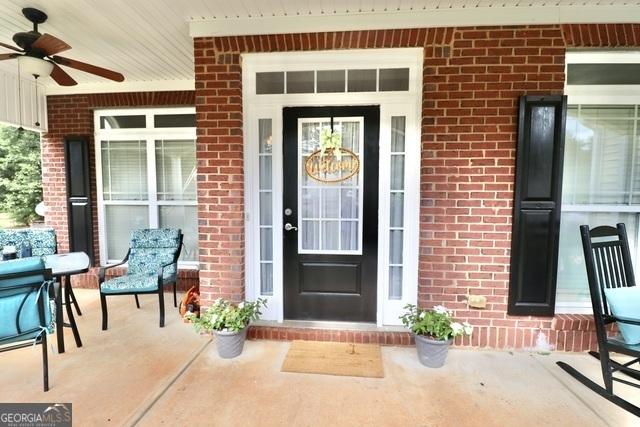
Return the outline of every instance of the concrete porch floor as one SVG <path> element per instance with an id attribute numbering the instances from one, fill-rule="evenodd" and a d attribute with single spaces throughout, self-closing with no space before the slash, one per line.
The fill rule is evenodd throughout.
<path id="1" fill-rule="evenodd" d="M 0 354 L 0 402 L 73 402 L 74 425 L 166 425 L 355 426 L 364 425 L 397 426 L 501 426 L 508 425 L 531 426 L 638 426 L 637 419 L 585 388 L 554 364 L 562 359 L 599 382 L 599 362 L 585 355 L 558 353 L 545 356 L 530 353 L 453 349 L 443 369 L 434 370 L 422 367 L 417 360 L 414 348 L 382 347 L 385 378 L 377 379 L 282 373 L 280 367 L 288 349 L 287 342 L 247 341 L 243 355 L 233 360 L 218 359 L 214 344 L 181 321 L 167 294 L 167 323 L 164 329 L 158 328 L 157 297 L 141 297 L 142 309 L 137 311 L 132 297 L 110 298 L 110 329 L 101 332 L 98 292 L 94 290 L 76 290 L 84 316 L 77 318 L 84 347 L 76 348 L 70 331 L 66 331 L 67 353 L 50 355 L 50 392 L 42 393 L 40 347 L 28 348 Z M 639 406 L 640 392 L 624 385 L 616 385 L 616 391 Z"/>

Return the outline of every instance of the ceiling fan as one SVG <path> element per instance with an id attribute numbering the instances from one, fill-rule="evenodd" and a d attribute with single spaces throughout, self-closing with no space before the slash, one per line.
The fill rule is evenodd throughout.
<path id="1" fill-rule="evenodd" d="M 63 86 L 72 86 L 78 84 L 69 74 L 62 69 L 60 65 L 76 69 L 118 82 L 124 81 L 124 76 L 117 72 L 100 67 L 57 55 L 59 53 L 71 49 L 67 43 L 47 33 L 43 34 L 38 32 L 38 25 L 44 23 L 47 19 L 47 14 L 35 8 L 23 8 L 22 13 L 33 25 L 33 31 L 19 32 L 13 36 L 13 40 L 18 47 L 0 42 L 0 46 L 12 50 L 18 53 L 0 53 L 0 60 L 18 59 L 20 67 L 37 77 L 45 77 L 50 75 L 55 82 Z"/>

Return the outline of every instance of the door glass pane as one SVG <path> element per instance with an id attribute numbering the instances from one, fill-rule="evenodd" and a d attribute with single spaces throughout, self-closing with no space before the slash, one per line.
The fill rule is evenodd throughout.
<path id="1" fill-rule="evenodd" d="M 261 295 L 273 295 L 273 263 L 261 263 L 260 266 Z"/>
<path id="2" fill-rule="evenodd" d="M 272 225 L 272 192 L 260 192 L 260 225 Z"/>
<path id="3" fill-rule="evenodd" d="M 260 183 L 260 190 L 266 190 L 264 189 L 270 190 L 272 185 L 271 181 L 272 173 L 272 159 L 271 155 L 260 155 L 259 163 Z"/>
<path id="4" fill-rule="evenodd" d="M 294 71 L 286 73 L 286 81 L 287 93 L 291 94 L 294 93 L 313 93 L 315 89 L 314 71 Z"/>
<path id="5" fill-rule="evenodd" d="M 259 170 L 259 212 L 260 248 L 260 291 L 261 295 L 273 295 L 273 268 L 272 264 L 273 260 L 273 202 L 272 179 L 272 119 L 259 119 L 258 124 Z"/>
<path id="6" fill-rule="evenodd" d="M 198 261 L 198 234 L 197 211 L 197 206 L 187 206 L 165 205 L 159 207 L 159 224 L 161 228 L 177 228 L 181 229 L 184 235 L 183 246 L 180 256 L 181 261 Z"/>
<path id="7" fill-rule="evenodd" d="M 404 194 L 401 192 L 395 192 L 390 194 L 391 199 L 390 204 L 390 223 L 391 227 L 403 227 L 404 201 Z"/>
<path id="8" fill-rule="evenodd" d="M 391 154 L 391 190 L 403 190 L 404 186 L 404 155 L 398 154 Z"/>
<path id="9" fill-rule="evenodd" d="M 377 87 L 377 69 L 355 69 L 353 70 L 348 70 L 348 92 L 363 92 L 376 91 Z"/>
<path id="10" fill-rule="evenodd" d="M 256 74 L 256 94 L 280 94 L 284 93 L 284 72 L 260 72 Z"/>
<path id="11" fill-rule="evenodd" d="M 260 228 L 260 257 L 261 261 L 273 261 L 273 254 L 272 247 L 273 249 L 272 232 L 272 228 Z"/>
<path id="12" fill-rule="evenodd" d="M 317 92 L 320 93 L 341 92 L 345 92 L 345 70 L 318 70 L 317 73 Z"/>
<path id="13" fill-rule="evenodd" d="M 301 222 L 302 226 L 301 234 L 302 236 L 302 247 L 306 250 L 316 250 L 320 249 L 320 221 L 312 221 L 304 220 Z"/>
<path id="14" fill-rule="evenodd" d="M 402 255 L 403 241 L 403 230 L 391 230 L 390 235 L 390 264 L 396 264 L 401 265 L 403 261 Z"/>
<path id="15" fill-rule="evenodd" d="M 149 227 L 149 210 L 147 206 L 111 205 L 105 206 L 105 232 L 108 237 L 107 242 L 107 260 L 122 260 L 126 254 L 129 247 L 130 235 L 132 230 Z"/>
<path id="16" fill-rule="evenodd" d="M 392 300 L 402 299 L 403 293 L 403 270 L 402 265 L 403 261 L 404 217 L 404 207 L 405 141 L 405 132 L 406 118 L 402 116 L 393 116 L 391 122 L 391 141 L 390 186 L 389 224 L 390 228 L 389 237 L 390 241 L 389 248 L 389 286 L 388 297 Z"/>
<path id="17" fill-rule="evenodd" d="M 322 211 L 322 218 L 339 218 L 340 214 L 339 210 L 340 204 L 340 188 L 322 188 L 322 195 L 321 199 Z"/>
<path id="18" fill-rule="evenodd" d="M 195 141 L 191 140 L 156 140 L 156 164 L 158 200 L 196 200 L 196 152 Z"/>
<path id="19" fill-rule="evenodd" d="M 147 169 L 147 158 L 146 141 L 102 141 L 101 146 L 103 193 L 104 200 L 148 200 Z"/>
<path id="20" fill-rule="evenodd" d="M 341 237 L 342 248 L 345 250 L 358 250 L 358 221 L 341 221 Z"/>
<path id="21" fill-rule="evenodd" d="M 392 68 L 388 69 L 379 69 L 379 87 L 380 91 L 407 91 L 409 88 L 409 68 Z"/>
<path id="22" fill-rule="evenodd" d="M 389 269 L 389 298 L 393 300 L 394 299 L 402 299 L 402 278 L 403 266 L 391 266 Z"/>
<path id="23" fill-rule="evenodd" d="M 358 210 L 359 197 L 357 188 L 343 188 L 341 191 L 341 200 L 340 204 L 341 210 L 340 218 L 358 218 L 359 213 Z"/>
<path id="24" fill-rule="evenodd" d="M 300 217 L 299 249 L 301 253 L 320 250 L 327 253 L 361 252 L 361 245 L 362 196 L 361 192 L 363 175 L 360 152 L 363 128 L 361 118 L 348 119 L 334 118 L 332 144 L 321 151 L 321 139 L 331 133 L 331 122 L 327 119 L 300 119 L 299 163 L 298 168 L 300 189 L 298 198 Z"/>
<path id="25" fill-rule="evenodd" d="M 339 222 L 337 221 L 322 221 L 322 250 L 336 250 L 340 249 Z"/>

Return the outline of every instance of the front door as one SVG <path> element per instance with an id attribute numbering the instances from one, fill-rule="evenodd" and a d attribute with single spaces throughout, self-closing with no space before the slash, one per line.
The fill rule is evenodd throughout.
<path id="1" fill-rule="evenodd" d="M 362 106 L 358 107 L 317 107 L 283 108 L 283 127 L 284 193 L 283 197 L 284 298 L 285 319 L 329 320 L 376 322 L 378 201 L 378 172 L 379 106 Z"/>

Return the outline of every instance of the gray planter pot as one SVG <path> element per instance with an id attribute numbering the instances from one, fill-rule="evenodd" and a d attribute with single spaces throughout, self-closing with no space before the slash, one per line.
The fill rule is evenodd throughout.
<path id="1" fill-rule="evenodd" d="M 239 332 L 221 331 L 214 331 L 216 338 L 216 344 L 218 353 L 221 358 L 229 359 L 237 357 L 242 353 L 247 334 L 248 327 L 246 327 Z"/>
<path id="2" fill-rule="evenodd" d="M 439 368 L 443 366 L 446 359 L 449 347 L 453 341 L 453 339 L 451 339 L 444 341 L 435 340 L 421 335 L 414 335 L 415 339 L 417 352 L 419 360 L 423 365 L 432 368 Z"/>

